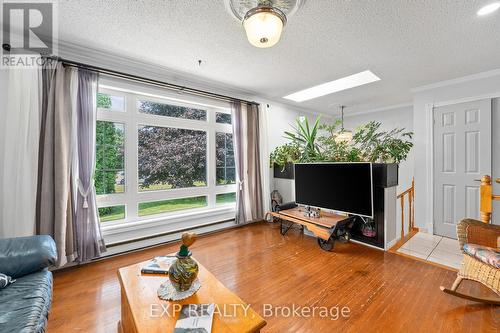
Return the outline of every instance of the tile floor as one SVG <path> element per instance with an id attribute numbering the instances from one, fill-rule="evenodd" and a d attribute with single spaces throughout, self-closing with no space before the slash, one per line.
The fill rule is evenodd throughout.
<path id="1" fill-rule="evenodd" d="M 448 238 L 419 232 L 402 246 L 402 247 L 398 249 L 398 252 L 447 266 L 458 269 L 460 266 L 462 259 L 462 254 L 459 249 L 458 240 Z"/>

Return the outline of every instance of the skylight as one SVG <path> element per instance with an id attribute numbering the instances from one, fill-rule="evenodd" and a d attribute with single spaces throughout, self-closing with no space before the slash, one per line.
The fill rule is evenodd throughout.
<path id="1" fill-rule="evenodd" d="M 296 102 L 301 102 L 323 96 L 348 89 L 360 86 L 366 84 L 381 80 L 380 78 L 368 70 L 362 72 L 348 76 L 342 78 L 305 89 L 291 94 L 283 97 L 283 98 L 295 101 Z"/>
<path id="2" fill-rule="evenodd" d="M 500 2 L 495 2 L 481 8 L 477 13 L 478 16 L 484 16 L 492 13 L 499 9 L 500 9 Z"/>

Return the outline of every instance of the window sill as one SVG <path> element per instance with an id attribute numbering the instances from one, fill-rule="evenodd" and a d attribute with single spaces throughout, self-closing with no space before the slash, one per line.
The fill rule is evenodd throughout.
<path id="1" fill-rule="evenodd" d="M 175 230 L 192 227 L 194 228 L 200 225 L 234 219 L 236 211 L 234 205 L 229 205 L 211 209 L 199 210 L 172 215 L 146 219 L 142 219 L 137 221 L 130 221 L 112 225 L 103 225 L 102 230 L 106 245 L 110 245 L 117 243 L 125 242 L 140 238 L 149 237 L 170 232 Z"/>

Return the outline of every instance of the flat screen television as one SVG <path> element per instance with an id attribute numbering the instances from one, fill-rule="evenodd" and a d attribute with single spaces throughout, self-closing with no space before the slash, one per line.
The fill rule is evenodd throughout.
<path id="1" fill-rule="evenodd" d="M 359 163 L 299 163 L 295 164 L 295 187 L 296 203 L 298 204 L 333 210 L 340 212 L 373 218 L 373 196 L 372 163 L 361 162 Z"/>

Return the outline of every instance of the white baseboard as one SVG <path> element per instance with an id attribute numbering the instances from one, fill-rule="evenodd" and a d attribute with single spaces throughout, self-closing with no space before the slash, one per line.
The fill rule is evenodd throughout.
<path id="1" fill-rule="evenodd" d="M 165 235 L 139 240 L 111 246 L 101 257 L 102 258 L 118 254 L 142 249 L 165 244 L 174 241 L 180 240 L 182 235 L 186 230 L 175 230 Z M 237 226 L 234 221 L 227 221 L 217 224 L 199 225 L 189 230 L 190 232 L 194 232 L 200 235 L 206 234 Z"/>
<path id="2" fill-rule="evenodd" d="M 385 249 L 386 251 L 393 247 L 401 238 L 397 238 L 391 241 L 386 244 L 386 248 Z"/>

